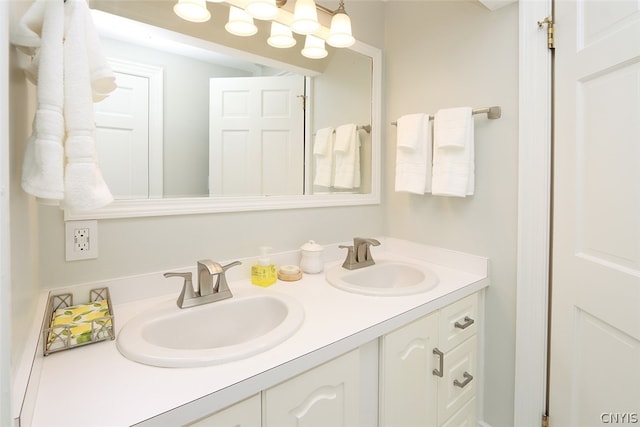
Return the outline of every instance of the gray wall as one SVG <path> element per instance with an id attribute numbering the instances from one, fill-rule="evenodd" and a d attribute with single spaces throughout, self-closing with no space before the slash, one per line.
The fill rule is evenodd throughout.
<path id="1" fill-rule="evenodd" d="M 385 208 L 387 221 L 386 231 L 388 235 L 490 257 L 491 285 L 487 292 L 486 311 L 486 347 L 485 420 L 493 427 L 510 427 L 513 423 L 515 314 L 518 135 L 518 10 L 516 4 L 491 12 L 476 2 L 454 1 L 431 1 L 427 2 L 389 2 L 385 10 L 386 102 L 389 122 L 407 113 L 422 112 L 433 113 L 441 108 L 460 106 L 480 107 L 498 105 L 502 107 L 502 118 L 494 121 L 481 116 L 475 118 L 476 187 L 474 197 L 456 198 L 413 195 L 393 192 L 393 176 L 395 156 L 395 128 L 387 127 L 387 140 L 383 144 L 387 151 Z"/>
<path id="2" fill-rule="evenodd" d="M 12 283 L 10 292 L 11 298 L 11 362 L 13 371 L 22 359 L 26 337 L 35 316 L 37 296 L 40 291 L 39 260 L 38 209 L 34 200 L 26 195 L 20 188 L 22 159 L 25 143 L 31 132 L 31 122 L 35 109 L 35 92 L 32 86 L 27 84 L 23 73 L 18 67 L 18 56 L 14 48 L 9 48 L 9 96 L 10 182 L 11 273 Z M 30 2 L 20 0 L 9 2 L 10 23 L 15 24 L 26 10 Z"/>

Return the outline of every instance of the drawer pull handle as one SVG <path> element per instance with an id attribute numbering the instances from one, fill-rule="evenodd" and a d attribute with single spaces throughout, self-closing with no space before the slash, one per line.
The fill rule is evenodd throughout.
<path id="1" fill-rule="evenodd" d="M 439 368 L 437 369 L 433 369 L 432 373 L 437 376 L 439 377 L 443 377 L 444 363 L 444 356 L 442 352 L 437 348 L 433 348 L 433 354 L 438 356 L 439 358 Z"/>
<path id="2" fill-rule="evenodd" d="M 464 320 L 464 323 L 460 323 L 459 321 L 456 321 L 454 324 L 455 327 L 463 330 L 475 323 L 474 319 L 471 318 L 467 316 L 465 316 L 463 320 Z"/>
<path id="3" fill-rule="evenodd" d="M 454 386 L 458 387 L 463 388 L 467 385 L 473 380 L 473 376 L 467 372 L 466 371 L 463 373 L 464 381 L 461 382 L 457 380 L 457 379 L 453 381 Z"/>

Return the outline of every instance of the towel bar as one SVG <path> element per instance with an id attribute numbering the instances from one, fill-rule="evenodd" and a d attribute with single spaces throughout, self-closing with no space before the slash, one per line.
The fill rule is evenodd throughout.
<path id="1" fill-rule="evenodd" d="M 357 125 L 356 130 L 363 130 L 368 133 L 371 133 L 371 125 L 367 124 L 368 125 Z M 333 132 L 335 133 L 335 128 Z M 315 131 L 313 135 L 315 136 Z"/>
<path id="2" fill-rule="evenodd" d="M 476 115 L 477 114 L 487 114 L 487 119 L 497 119 L 501 117 L 501 106 L 493 106 L 489 107 L 480 108 L 472 110 L 472 114 Z M 390 125 L 397 126 L 397 121 L 393 121 Z M 429 114 L 429 120 L 433 120 L 434 116 Z"/>

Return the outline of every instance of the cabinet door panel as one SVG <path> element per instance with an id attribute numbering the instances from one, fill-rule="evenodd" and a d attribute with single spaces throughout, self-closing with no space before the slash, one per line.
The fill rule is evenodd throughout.
<path id="1" fill-rule="evenodd" d="M 270 389 L 264 392 L 265 427 L 349 427 L 359 425 L 360 420 L 359 413 L 360 404 L 359 351 L 355 350 Z"/>
<path id="2" fill-rule="evenodd" d="M 435 426 L 437 406 L 437 382 L 432 370 L 438 366 L 432 350 L 437 346 L 438 314 L 433 314 L 416 321 L 383 337 L 381 341 L 381 366 L 380 425 L 386 427 L 423 427 Z"/>

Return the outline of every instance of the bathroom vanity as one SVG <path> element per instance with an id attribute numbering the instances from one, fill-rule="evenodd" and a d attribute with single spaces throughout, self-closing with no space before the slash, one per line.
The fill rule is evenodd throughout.
<path id="1" fill-rule="evenodd" d="M 243 260 L 243 268 L 228 279 L 235 299 L 254 294 L 283 295 L 296 299 L 304 309 L 304 320 L 296 332 L 282 343 L 252 356 L 209 366 L 189 368 L 163 368 L 134 362 L 121 355 L 113 340 L 51 355 L 43 359 L 32 419 L 32 426 L 69 426 L 180 425 L 212 426 L 227 425 L 281 427 L 299 425 L 391 426 L 395 425 L 458 426 L 476 419 L 482 373 L 482 323 L 483 291 L 488 285 L 488 259 L 391 238 L 381 238 L 381 246 L 372 251 L 374 258 L 399 260 L 426 267 L 438 277 L 438 285 L 427 291 L 401 296 L 375 296 L 346 291 L 328 284 L 324 274 L 306 274 L 301 281 L 278 283 L 266 289 L 251 285 L 247 271 L 253 260 Z M 160 273 L 99 283 L 110 287 L 116 316 L 116 336 L 129 319 L 178 297 L 178 293 L 143 297 L 142 288 L 157 290 L 163 280 Z M 343 253 L 335 245 L 326 245 L 325 271 L 342 263 Z M 274 254 L 273 260 L 280 265 L 298 263 L 299 251 Z M 225 328 L 224 324 L 199 325 L 204 334 L 208 328 Z M 135 284 L 137 299 L 130 291 Z"/>

